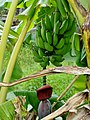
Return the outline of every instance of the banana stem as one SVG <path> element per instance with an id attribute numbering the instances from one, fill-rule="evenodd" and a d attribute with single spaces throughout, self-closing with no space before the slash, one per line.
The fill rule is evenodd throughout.
<path id="1" fill-rule="evenodd" d="M 14 15 L 18 2 L 18 0 L 12 0 L 12 2 L 8 13 L 6 21 L 4 26 L 3 31 L 1 38 L 0 49 L 0 78 L 1 80 L 2 67 L 4 54 L 5 52 L 6 44 L 9 32 L 10 28 L 12 24 L 12 22 Z"/>
<path id="2" fill-rule="evenodd" d="M 46 85 L 46 76 L 43 76 L 43 85 Z M 45 67 L 42 69 L 45 70 L 47 68 Z"/>
<path id="3" fill-rule="evenodd" d="M 84 23 L 82 32 L 82 36 L 84 43 L 86 51 L 87 63 L 87 65 L 90 69 L 90 13 L 88 13 L 86 19 Z M 87 79 L 86 84 L 87 89 L 90 91 L 90 80 L 90 75 L 87 75 Z M 90 105 L 90 92 L 89 93 L 88 96 L 88 101 Z"/>

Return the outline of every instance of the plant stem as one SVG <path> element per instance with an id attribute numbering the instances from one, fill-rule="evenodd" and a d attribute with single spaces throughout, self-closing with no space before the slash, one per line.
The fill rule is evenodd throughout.
<path id="1" fill-rule="evenodd" d="M 74 78 L 71 82 L 67 87 L 57 99 L 57 101 L 52 104 L 52 109 L 57 103 L 65 94 L 70 88 L 79 77 L 79 75 L 75 76 Z"/>
<path id="2" fill-rule="evenodd" d="M 84 23 L 82 32 L 82 36 L 84 43 L 86 51 L 87 63 L 87 65 L 90 69 L 90 13 L 88 13 L 86 19 Z M 86 84 L 87 89 L 90 91 L 90 80 L 90 75 L 87 75 L 87 79 Z M 90 92 L 89 93 L 88 96 L 88 101 L 90 105 Z"/>
<path id="3" fill-rule="evenodd" d="M 46 85 L 46 76 L 43 76 L 43 85 Z M 45 67 L 42 69 L 45 70 L 47 68 Z"/>
<path id="4" fill-rule="evenodd" d="M 12 0 L 12 2 L 8 13 L 6 21 L 4 26 L 3 31 L 1 38 L 0 51 L 0 78 L 1 80 L 2 67 L 4 54 L 5 52 L 6 44 L 9 32 L 10 28 L 12 24 L 12 22 L 17 5 L 18 1 L 19 0 Z"/>
<path id="5" fill-rule="evenodd" d="M 5 82 L 9 83 L 12 73 L 16 60 L 21 46 L 24 38 L 30 25 L 32 21 L 31 20 L 27 20 L 27 22 L 23 28 L 23 29 L 16 44 L 15 45 L 15 46 L 12 53 L 11 57 L 8 64 L 6 72 L 4 78 L 3 82 Z M 1 90 L 1 94 L 0 103 L 4 102 L 5 101 L 8 89 L 8 87 L 2 87 Z"/>

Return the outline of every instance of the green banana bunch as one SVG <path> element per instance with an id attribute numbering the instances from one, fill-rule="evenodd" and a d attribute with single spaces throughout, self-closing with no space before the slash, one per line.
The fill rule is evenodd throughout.
<path id="1" fill-rule="evenodd" d="M 42 18 L 40 23 L 37 28 L 36 33 L 36 39 L 35 43 L 38 49 L 39 50 L 35 49 L 34 54 L 35 58 L 34 56 L 35 61 L 39 62 L 42 67 L 44 68 L 51 63 L 56 66 L 61 66 L 61 64 L 63 61 L 64 60 L 63 57 L 67 52 L 70 52 L 71 48 L 72 40 L 72 36 L 74 33 L 76 29 L 76 23 L 74 17 L 74 16 L 71 11 L 70 8 L 69 4 L 68 4 L 67 0 L 56 0 L 56 8 L 54 12 L 49 16 L 50 15 L 45 15 L 45 18 Z M 78 51 L 79 49 L 78 45 L 77 47 L 78 41 L 75 42 L 75 43 L 75 46 Z"/>

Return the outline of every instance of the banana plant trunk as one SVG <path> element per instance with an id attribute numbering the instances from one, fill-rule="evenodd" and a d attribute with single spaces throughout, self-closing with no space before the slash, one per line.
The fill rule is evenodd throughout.
<path id="1" fill-rule="evenodd" d="M 86 19 L 83 25 L 82 30 L 82 36 L 84 43 L 86 51 L 87 63 L 87 64 L 90 69 L 90 13 L 88 13 L 86 17 Z M 86 88 L 90 91 L 90 75 L 87 75 L 87 77 Z M 90 105 L 90 93 L 88 95 L 88 101 Z"/>

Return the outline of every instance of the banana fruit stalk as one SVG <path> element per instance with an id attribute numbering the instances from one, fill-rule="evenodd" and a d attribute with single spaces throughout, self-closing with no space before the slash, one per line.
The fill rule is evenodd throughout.
<path id="1" fill-rule="evenodd" d="M 56 66 L 61 66 L 64 59 L 63 59 L 64 57 L 63 56 L 68 52 L 70 52 L 71 48 L 71 40 L 72 36 L 74 33 L 76 29 L 76 24 L 73 13 L 71 12 L 70 7 L 67 1 L 68 0 L 56 0 L 57 7 L 56 8 L 54 12 L 50 15 L 45 15 L 45 18 L 42 18 L 40 23 L 37 28 L 36 33 L 36 38 L 34 47 L 38 48 L 34 50 L 33 51 L 35 61 L 40 63 L 40 65 L 44 68 L 51 63 Z"/>

